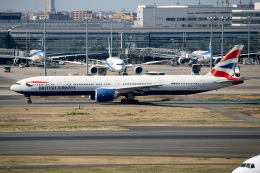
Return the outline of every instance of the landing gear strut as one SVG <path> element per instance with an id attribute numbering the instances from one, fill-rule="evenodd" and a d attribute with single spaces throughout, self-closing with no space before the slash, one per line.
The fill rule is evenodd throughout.
<path id="1" fill-rule="evenodd" d="M 25 98 L 26 96 L 28 100 L 28 104 L 31 104 L 32 102 L 31 97 L 30 99 L 30 95 L 25 95 Z"/>
<path id="2" fill-rule="evenodd" d="M 131 93 L 129 93 L 125 96 L 126 98 L 121 100 L 121 103 L 124 104 L 139 104 L 139 101 L 134 99 L 135 98 L 134 94 L 130 92 Z"/>

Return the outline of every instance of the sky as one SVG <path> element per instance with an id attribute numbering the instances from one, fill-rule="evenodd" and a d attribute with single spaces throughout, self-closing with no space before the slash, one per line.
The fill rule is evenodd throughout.
<path id="1" fill-rule="evenodd" d="M 61 11 L 83 10 L 104 11 L 111 11 L 118 12 L 124 10 L 131 12 L 136 12 L 138 5 L 153 5 L 155 2 L 158 5 L 177 5 L 177 0 L 55 0 L 55 6 L 56 10 Z M 0 0 L 0 11 L 5 11 L 10 10 L 15 11 L 26 12 L 30 11 L 31 13 L 37 9 L 39 12 L 44 10 L 44 0 Z M 180 5 L 198 5 L 199 0 L 178 0 Z M 200 1 L 202 5 L 212 5 L 216 6 L 217 0 L 201 0 Z M 231 5 L 234 4 L 239 4 L 240 0 L 229 0 Z M 250 0 L 241 0 L 245 4 L 249 4 Z M 254 2 L 260 2 L 260 0 L 252 0 Z M 220 7 L 222 0 L 218 0 L 220 2 L 219 5 Z"/>

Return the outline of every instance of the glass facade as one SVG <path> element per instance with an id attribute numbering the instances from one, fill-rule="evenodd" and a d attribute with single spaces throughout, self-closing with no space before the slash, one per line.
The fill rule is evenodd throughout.
<path id="1" fill-rule="evenodd" d="M 143 29 L 141 33 L 140 30 L 128 32 L 113 32 L 113 53 L 119 55 L 122 53 L 122 49 L 127 48 L 147 48 L 145 47 L 161 48 L 176 49 L 189 51 L 202 50 L 208 50 L 210 37 L 210 32 L 150 32 Z M 46 35 L 46 48 L 48 53 L 58 53 L 62 52 L 67 53 L 86 53 L 86 32 L 78 32 L 62 31 L 48 32 Z M 8 32 L 0 32 L 0 48 L 8 48 L 26 50 L 36 49 L 37 50 L 41 49 L 43 33 L 41 32 L 28 32 L 25 31 L 21 32 L 11 32 L 9 35 Z M 89 34 L 89 53 L 108 53 L 108 40 L 111 36 L 111 32 L 95 32 L 92 30 Z M 245 45 L 243 52 L 246 53 L 248 50 L 248 33 L 246 29 L 245 31 L 235 32 L 224 32 L 224 53 L 227 53 L 234 45 L 239 44 Z M 250 34 L 250 52 L 260 52 L 260 37 L 259 32 L 253 31 Z M 220 54 L 221 48 L 221 32 L 213 32 L 213 39 L 212 43 L 213 49 L 213 54 Z"/>

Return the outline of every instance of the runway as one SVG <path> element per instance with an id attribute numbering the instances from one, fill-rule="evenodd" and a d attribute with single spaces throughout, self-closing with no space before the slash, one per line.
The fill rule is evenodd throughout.
<path id="1" fill-rule="evenodd" d="M 1 144 L 0 151 L 0 155 L 22 155 L 63 156 L 149 156 L 186 157 L 246 157 L 259 154 L 260 145 L 259 147 L 260 140 L 259 127 L 251 128 L 244 128 L 192 127 L 127 127 L 129 131 L 106 132 L 108 131 L 94 132 L 65 132 L 31 133 L 0 133 L 0 140 Z"/>

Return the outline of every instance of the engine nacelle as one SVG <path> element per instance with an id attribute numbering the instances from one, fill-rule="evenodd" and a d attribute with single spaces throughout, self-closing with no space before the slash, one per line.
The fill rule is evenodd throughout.
<path id="1" fill-rule="evenodd" d="M 137 75 L 142 74 L 143 70 L 144 69 L 140 66 L 136 66 L 134 69 L 134 71 Z"/>
<path id="2" fill-rule="evenodd" d="M 178 59 L 178 63 L 181 64 L 185 63 L 185 57 L 179 57 Z"/>
<path id="3" fill-rule="evenodd" d="M 99 88 L 100 89 L 96 89 L 95 92 L 95 99 L 97 102 L 101 102 L 112 101 L 116 98 L 117 98 L 117 95 L 113 89 L 109 89 Z"/>
<path id="4" fill-rule="evenodd" d="M 98 70 L 98 68 L 97 67 L 93 65 L 93 66 L 90 67 L 89 72 L 92 74 L 97 74 Z"/>
<path id="5" fill-rule="evenodd" d="M 16 65 L 20 63 L 21 61 L 22 60 L 18 58 L 14 58 L 13 60 L 13 64 Z"/>

